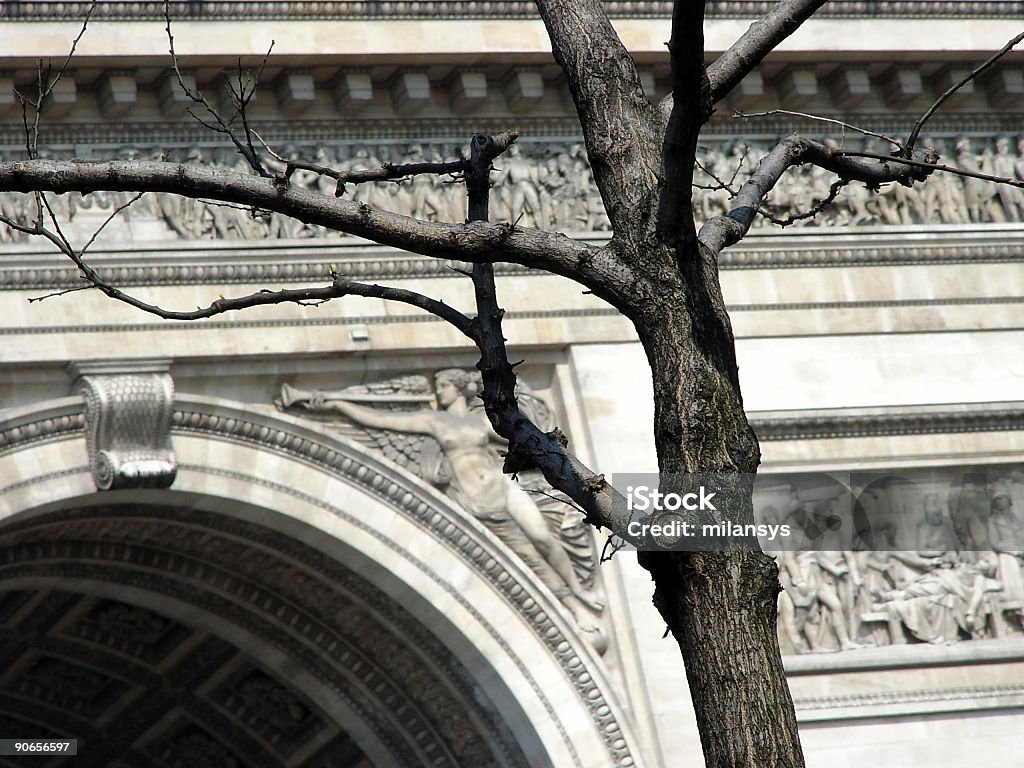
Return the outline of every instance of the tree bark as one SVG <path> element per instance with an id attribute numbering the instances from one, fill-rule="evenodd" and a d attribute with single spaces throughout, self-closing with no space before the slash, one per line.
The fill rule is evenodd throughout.
<path id="1" fill-rule="evenodd" d="M 706 764 L 710 768 L 800 768 L 804 766 L 793 705 L 781 659 L 776 633 L 777 568 L 771 558 L 759 552 L 641 552 L 641 562 L 651 573 L 655 583 L 654 602 L 679 646 L 683 658 Z"/>
<path id="2" fill-rule="evenodd" d="M 711 768 L 800 767 L 804 765 L 793 704 L 781 660 L 776 631 L 777 597 L 780 589 L 775 561 L 755 549 L 747 550 L 689 552 L 641 551 L 639 559 L 655 581 L 654 602 L 679 646 L 685 667 L 707 766 Z M 655 437 L 663 490 L 671 490 L 674 475 L 685 473 L 754 474 L 759 461 L 758 443 L 744 413 L 737 371 L 734 339 L 719 284 L 716 253 L 696 243 L 684 253 L 663 243 L 642 262 L 659 266 L 645 276 L 646 295 L 638 295 L 630 313 L 648 357 L 654 381 Z M 753 521 L 748 494 L 745 508 L 729 510 L 736 522 Z"/>

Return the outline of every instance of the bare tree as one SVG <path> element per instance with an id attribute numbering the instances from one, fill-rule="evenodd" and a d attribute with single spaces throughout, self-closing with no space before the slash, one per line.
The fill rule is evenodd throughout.
<path id="1" fill-rule="evenodd" d="M 257 136 L 246 123 L 235 136 L 227 121 L 213 120 L 210 127 L 227 134 L 254 171 L 249 174 L 157 161 L 58 162 L 38 158 L 0 163 L 0 190 L 36 194 L 36 219 L 5 223 L 49 239 L 78 266 L 90 287 L 164 318 L 193 319 L 269 303 L 316 302 L 349 295 L 375 296 L 411 304 L 449 321 L 480 348 L 486 410 L 496 432 L 509 441 L 506 471 L 540 468 L 549 482 L 575 500 L 592 524 L 616 530 L 615 490 L 571 455 L 560 432 L 542 433 L 517 408 L 514 370 L 505 351 L 492 265 L 510 262 L 572 278 L 632 320 L 654 373 L 655 442 L 661 473 L 755 473 L 759 460 L 758 442 L 744 414 L 733 335 L 719 283 L 719 254 L 745 237 L 766 196 L 788 169 L 811 163 L 836 175 L 830 199 L 844 183 L 913 185 L 935 171 L 937 158 L 914 149 L 920 126 L 888 156 L 867 156 L 792 135 L 778 144 L 734 193 L 729 212 L 695 225 L 693 187 L 698 138 L 717 104 L 785 38 L 822 6 L 826 0 L 783 0 L 710 65 L 705 65 L 702 0 L 676 0 L 671 25 L 672 95 L 659 105 L 646 98 L 638 71 L 598 0 L 536 0 L 573 98 L 594 175 L 613 231 L 608 243 L 599 247 L 558 234 L 486 220 L 490 163 L 515 140 L 515 134 L 473 137 L 470 156 L 445 163 L 422 163 L 349 173 L 277 156 L 281 170 L 269 171 Z M 264 210 L 431 257 L 471 262 L 477 309 L 471 316 L 428 296 L 384 286 L 360 284 L 336 274 L 328 286 L 257 293 L 218 301 L 201 310 L 175 311 L 147 304 L 104 281 L 63 235 L 43 193 L 97 190 L 170 193 Z M 708 766 L 803 766 L 803 758 L 776 635 L 777 569 L 773 559 L 755 550 L 699 552 L 643 551 L 641 561 L 655 581 L 655 602 L 681 649 Z M 468 222 L 460 224 L 419 221 L 344 198 L 345 185 L 421 173 L 457 174 L 465 178 L 469 199 Z M 337 196 L 291 183 L 298 168 L 336 179 Z M 240 81 L 236 94 L 243 115 L 249 87 Z"/>

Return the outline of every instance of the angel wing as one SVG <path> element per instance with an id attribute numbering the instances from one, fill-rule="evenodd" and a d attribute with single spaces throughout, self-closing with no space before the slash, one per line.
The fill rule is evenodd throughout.
<path id="1" fill-rule="evenodd" d="M 429 380 L 423 375 L 410 375 L 333 390 L 303 390 L 284 383 L 280 397 L 276 402 L 279 408 L 321 421 L 332 430 L 378 453 L 429 482 L 444 489 L 451 479 L 450 467 L 438 443 L 429 436 L 362 426 L 346 418 L 330 407 L 332 400 L 345 400 L 365 406 L 394 411 L 411 411 L 433 407 L 434 396 Z"/>

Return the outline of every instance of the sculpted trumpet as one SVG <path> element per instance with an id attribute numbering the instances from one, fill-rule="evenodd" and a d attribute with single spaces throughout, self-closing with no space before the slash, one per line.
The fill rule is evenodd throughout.
<path id="1" fill-rule="evenodd" d="M 393 404 L 402 403 L 416 403 L 429 404 L 433 402 L 434 398 L 432 394 L 400 394 L 394 393 L 378 394 L 345 390 L 323 390 L 319 389 L 309 390 L 297 388 L 286 383 L 281 388 L 280 404 L 282 408 L 303 407 L 313 410 L 323 409 L 325 403 L 332 401 L 340 401 Z"/>

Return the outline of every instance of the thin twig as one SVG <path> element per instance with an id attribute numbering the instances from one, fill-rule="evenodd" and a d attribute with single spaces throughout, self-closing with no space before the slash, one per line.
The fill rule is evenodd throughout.
<path id="1" fill-rule="evenodd" d="M 201 203 L 207 206 L 216 207 L 227 208 L 245 212 L 248 213 L 253 209 L 249 206 L 228 202 L 219 201 L 205 198 L 196 198 L 196 202 Z"/>
<path id="2" fill-rule="evenodd" d="M 847 179 L 839 179 L 831 184 L 828 195 L 805 212 L 795 214 L 784 219 L 777 218 L 763 209 L 759 207 L 757 212 L 762 216 L 773 223 L 781 227 L 789 226 L 798 221 L 813 218 L 834 202 L 840 191 L 851 182 Z"/>
<path id="3" fill-rule="evenodd" d="M 600 558 L 600 563 L 610 562 L 616 553 L 624 549 L 629 543 L 616 535 L 609 535 L 605 542 Z"/>
<path id="4" fill-rule="evenodd" d="M 239 60 L 239 85 L 240 89 L 238 111 L 241 118 L 247 147 L 254 157 L 259 158 L 252 141 L 253 131 L 248 120 L 248 106 L 255 94 L 276 41 L 272 39 L 266 53 L 255 74 L 248 79 L 251 86 L 247 94 L 242 83 L 242 67 L 241 60 Z"/>
<path id="5" fill-rule="evenodd" d="M 41 201 L 47 212 L 53 225 L 54 231 L 67 250 L 74 250 L 68 238 L 62 230 L 59 220 L 48 199 L 44 194 L 40 193 Z"/>
<path id="6" fill-rule="evenodd" d="M 130 199 L 113 210 L 102 223 L 98 226 L 84 246 L 79 251 L 80 255 L 84 256 L 87 251 L 91 247 L 102 232 L 116 217 L 135 203 L 144 196 L 144 192 L 135 195 Z"/>
<path id="7" fill-rule="evenodd" d="M 692 182 L 693 187 L 714 191 L 722 190 L 729 193 L 730 197 L 735 197 L 736 191 L 732 186 L 731 182 L 726 182 L 717 175 L 698 160 L 695 159 L 696 166 L 707 176 L 714 180 L 715 185 L 703 185 Z M 733 175 L 733 181 L 738 173 L 739 169 L 738 167 Z"/>
<path id="8" fill-rule="evenodd" d="M 79 43 L 86 33 L 90 19 L 98 3 L 94 0 L 86 11 L 80 30 L 73 40 L 68 53 L 57 72 L 51 79 L 52 66 L 48 62 L 45 66 L 41 60 L 37 68 L 37 96 L 34 103 L 15 89 L 14 93 L 21 103 L 22 109 L 22 117 L 28 153 L 30 158 L 34 159 L 38 157 L 38 142 L 42 109 L 46 98 L 50 95 L 57 84 L 66 73 Z M 27 110 L 30 103 L 34 113 L 31 127 L 29 126 Z"/>
<path id="9" fill-rule="evenodd" d="M 174 44 L 169 0 L 165 0 L 164 5 L 165 28 L 168 41 L 171 61 L 179 86 L 186 97 L 193 102 L 202 106 L 213 119 L 214 123 L 209 122 L 198 116 L 189 108 L 187 113 L 209 130 L 226 135 L 239 153 L 256 173 L 265 178 L 272 176 L 262 165 L 251 143 L 251 138 L 247 136 L 245 141 L 239 138 L 231 126 L 234 117 L 226 121 L 218 111 L 198 88 L 194 91 L 186 85 Z M 243 114 L 243 126 L 247 125 Z"/>
<path id="10" fill-rule="evenodd" d="M 1001 49 L 959 81 L 944 92 L 921 117 L 914 126 L 907 140 L 905 147 L 905 153 L 908 157 L 913 149 L 924 125 L 949 97 L 969 82 L 980 75 L 1005 55 L 1016 45 L 1024 39 L 1024 31 L 1006 43 Z"/>
<path id="11" fill-rule="evenodd" d="M 98 287 L 91 283 L 49 293 L 45 295 L 27 298 L 29 303 L 34 303 L 43 301 L 50 298 L 59 297 L 70 293 L 87 290 L 94 290 Z"/>
<path id="12" fill-rule="evenodd" d="M 535 489 L 523 488 L 525 492 L 540 495 L 557 502 L 568 506 L 586 516 L 587 512 L 567 496 L 558 496 L 540 489 Z"/>
<path id="13" fill-rule="evenodd" d="M 748 113 L 737 111 L 732 115 L 733 119 L 747 119 L 757 117 L 772 117 L 778 115 L 786 115 L 814 121 L 822 122 L 838 126 L 845 130 L 849 130 L 867 136 L 883 140 L 902 150 L 904 145 L 900 140 L 836 119 L 796 111 L 781 109 L 775 109 L 762 112 Z"/>

